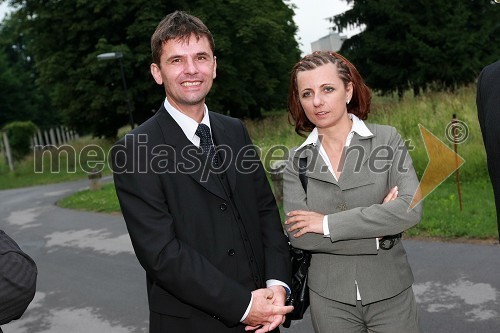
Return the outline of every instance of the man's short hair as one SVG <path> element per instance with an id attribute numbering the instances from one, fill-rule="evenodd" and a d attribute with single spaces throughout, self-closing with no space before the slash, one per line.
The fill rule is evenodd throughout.
<path id="1" fill-rule="evenodd" d="M 212 52 L 214 52 L 215 46 L 214 40 L 212 34 L 203 22 L 198 18 L 183 11 L 175 11 L 175 12 L 168 14 L 158 25 L 151 38 L 152 61 L 159 66 L 161 57 L 163 44 L 172 39 L 179 39 L 186 41 L 194 34 L 198 40 L 202 37 L 206 37 L 209 41 Z"/>

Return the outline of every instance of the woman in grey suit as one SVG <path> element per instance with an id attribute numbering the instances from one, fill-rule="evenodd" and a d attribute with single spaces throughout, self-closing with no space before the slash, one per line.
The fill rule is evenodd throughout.
<path id="1" fill-rule="evenodd" d="M 401 234 L 419 222 L 421 217 L 421 205 L 410 207 L 418 187 L 418 179 L 402 139 L 394 127 L 364 123 L 370 110 L 371 93 L 355 67 L 341 55 L 331 52 L 316 52 L 303 58 L 292 70 L 289 100 L 289 111 L 297 133 L 303 136 L 309 133 L 305 142 L 297 148 L 292 149 L 284 175 L 284 209 L 287 214 L 286 228 L 293 246 L 311 251 L 312 257 L 309 273 L 309 282 L 312 322 L 316 332 L 348 332 L 412 333 L 420 332 L 416 304 L 412 289 L 413 277 L 401 240 Z"/>

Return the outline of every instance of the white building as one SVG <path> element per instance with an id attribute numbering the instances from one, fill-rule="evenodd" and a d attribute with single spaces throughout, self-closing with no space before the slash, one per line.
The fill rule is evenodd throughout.
<path id="1" fill-rule="evenodd" d="M 335 52 L 339 51 L 343 42 L 348 38 L 344 35 L 340 35 L 338 32 L 332 31 L 329 34 L 311 43 L 312 52 L 319 51 L 331 51 Z"/>

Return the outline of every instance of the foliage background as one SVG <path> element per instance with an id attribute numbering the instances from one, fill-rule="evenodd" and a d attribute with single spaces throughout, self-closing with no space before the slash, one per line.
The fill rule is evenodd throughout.
<path id="1" fill-rule="evenodd" d="M 400 97 L 407 89 L 412 89 L 415 95 L 428 90 L 454 90 L 475 81 L 480 70 L 486 65 L 500 59 L 500 6 L 493 1 L 464 0 L 460 1 L 443 1 L 421 0 L 410 1 L 392 0 L 346 0 L 353 8 L 330 19 L 340 32 L 348 26 L 364 25 L 364 31 L 345 41 L 342 46 L 341 52 L 356 65 L 370 86 L 384 94 L 397 93 Z"/>
<path id="2" fill-rule="evenodd" d="M 99 137 L 115 138 L 119 128 L 128 122 L 128 111 L 118 61 L 96 62 L 96 55 L 106 52 L 122 52 L 127 83 L 135 121 L 140 124 L 158 108 L 164 96 L 163 88 L 156 85 L 149 74 L 150 54 L 149 39 L 157 24 L 167 13 L 180 9 L 190 12 L 205 21 L 215 36 L 218 65 L 218 76 L 207 102 L 212 110 L 242 118 L 260 118 L 266 111 L 285 110 L 290 70 L 301 54 L 295 39 L 297 28 L 293 20 L 295 6 L 288 0 L 124 0 L 120 1 L 106 0 L 0 0 L 9 3 L 14 10 L 0 25 L 0 82 L 2 89 L 0 96 L 0 126 L 15 120 L 31 120 L 40 128 L 61 125 Z M 389 0 L 345 0 L 353 8 L 330 19 L 339 32 L 348 27 L 361 26 L 364 30 L 344 42 L 341 52 L 354 62 L 367 82 L 377 93 L 390 96 L 394 93 L 401 98 L 409 89 L 416 95 L 429 91 L 454 90 L 473 83 L 482 68 L 500 57 L 500 6 L 489 0 L 440 1 L 420 0 L 409 1 Z"/>
<path id="3" fill-rule="evenodd" d="M 237 117 L 260 117 L 262 111 L 285 107 L 289 69 L 298 59 L 300 52 L 295 38 L 296 26 L 293 20 L 293 10 L 284 1 L 268 0 L 193 1 L 129 0 L 116 1 L 103 0 L 61 1 L 9 0 L 15 11 L 2 23 L 0 31 L 0 69 L 15 65 L 12 73 L 5 71 L 0 80 L 7 81 L 11 97 L 5 96 L 5 105 L 11 104 L 0 124 L 16 118 L 32 118 L 31 114 L 54 114 L 51 124 L 60 122 L 83 133 L 114 138 L 119 128 L 128 122 L 128 114 L 118 61 L 97 62 L 96 55 L 107 52 L 123 52 L 123 62 L 136 122 L 141 123 L 152 115 L 152 110 L 157 110 L 164 97 L 163 87 L 157 87 L 149 72 L 150 58 L 150 38 L 157 25 L 166 14 L 178 10 L 185 10 L 201 18 L 211 30 L 215 38 L 218 67 L 218 76 L 207 102 L 211 109 Z M 24 86 L 37 91 L 29 97 L 39 96 L 39 100 L 23 100 L 21 94 Z"/>
<path id="4" fill-rule="evenodd" d="M 25 156 L 31 152 L 31 137 L 36 133 L 37 129 L 36 125 L 30 121 L 14 121 L 4 126 L 1 130 L 6 133 L 9 139 L 9 143 L 12 153 L 13 158 L 17 161 L 22 160 Z"/>

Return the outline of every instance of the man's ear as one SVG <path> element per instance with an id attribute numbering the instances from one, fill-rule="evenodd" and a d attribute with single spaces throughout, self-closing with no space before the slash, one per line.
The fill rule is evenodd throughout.
<path id="1" fill-rule="evenodd" d="M 213 57 L 214 61 L 213 75 L 213 79 L 217 78 L 216 77 L 216 69 L 217 67 L 216 56 Z"/>
<path id="2" fill-rule="evenodd" d="M 162 85 L 163 84 L 163 80 L 161 74 L 161 70 L 159 66 L 155 63 L 152 63 L 150 66 L 150 70 L 152 75 L 154 79 L 158 85 Z"/>

